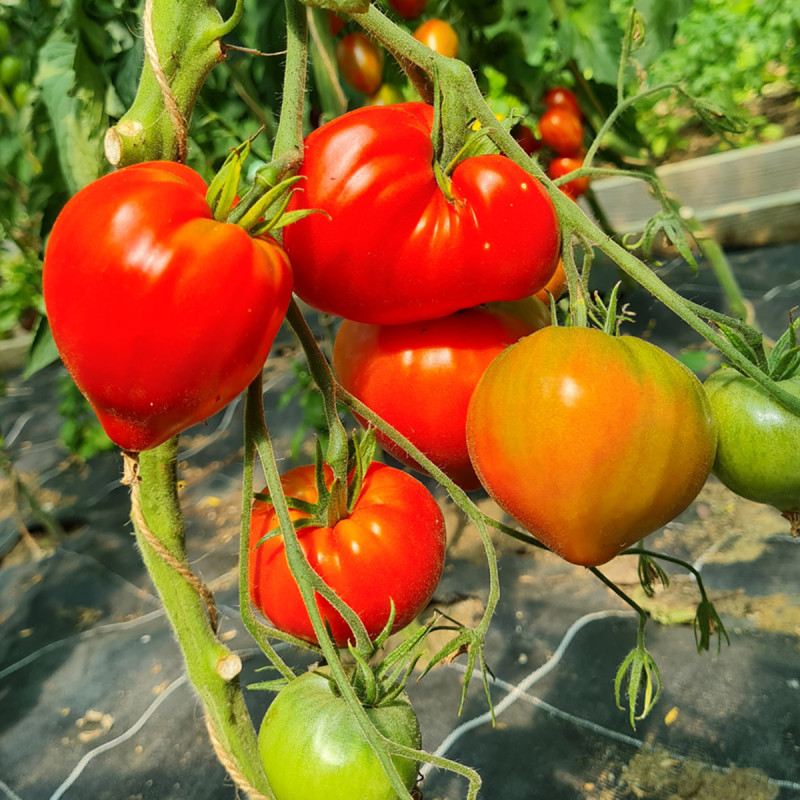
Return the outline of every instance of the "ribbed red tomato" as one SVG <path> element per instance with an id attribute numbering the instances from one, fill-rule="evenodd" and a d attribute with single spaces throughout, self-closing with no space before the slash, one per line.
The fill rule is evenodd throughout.
<path id="1" fill-rule="evenodd" d="M 314 214 L 285 228 L 284 244 L 293 265 L 296 293 L 312 307 L 347 319 L 374 324 L 398 324 L 435 318 L 491 301 L 519 299 L 533 294 L 548 282 L 556 267 L 560 249 L 560 231 L 553 203 L 541 184 L 507 158 L 496 154 L 470 157 L 456 165 L 449 186 L 453 198 L 446 197 L 434 175 L 431 133 L 434 109 L 420 102 L 389 106 L 359 108 L 321 127 L 307 136 L 301 182 L 289 205 L 290 210 L 321 209 L 327 214 Z"/>
<path id="2" fill-rule="evenodd" d="M 466 310 L 436 320 L 393 326 L 377 326 L 344 320 L 338 332 L 333 354 L 335 372 L 342 385 L 407 438 L 456 483 L 467 491 L 479 488 L 480 483 L 470 462 L 466 440 L 466 416 L 470 397 L 485 369 L 504 348 L 549 322 L 549 311 L 535 301 L 529 300 L 529 305 L 540 308 L 539 317 L 532 322 L 510 312 L 484 307 Z M 417 463 L 379 432 L 377 438 L 382 447 L 405 464 L 419 470 Z"/>
<path id="3" fill-rule="evenodd" d="M 205 197 L 207 185 L 193 169 L 171 162 L 150 162 L 121 169 L 88 185 L 68 202 L 54 224 L 44 260 L 44 295 L 52 334 L 64 364 L 93 407 L 108 436 L 121 447 L 134 452 L 149 449 L 217 412 L 248 386 L 262 368 L 290 301 L 292 277 L 287 256 L 273 239 L 250 237 L 242 227 L 215 221 Z"/>
<path id="4" fill-rule="evenodd" d="M 394 630 L 405 627 L 424 609 L 433 594 L 443 571 L 445 547 L 445 528 L 442 513 L 430 492 L 416 479 L 403 471 L 378 463 L 371 463 L 365 475 L 361 492 L 350 514 L 331 527 L 304 527 L 298 531 L 299 540 L 312 567 L 323 579 L 359 616 L 371 637 L 377 636 L 388 622 L 392 600 L 396 611 Z M 259 500 L 254 503 L 250 537 L 250 566 L 249 589 L 252 602 L 277 628 L 308 641 L 317 641 L 296 583 L 289 569 L 282 536 L 278 535 L 258 544 L 265 534 L 280 527 L 272 505 Z M 314 465 L 292 469 L 280 478 L 286 495 L 314 504 L 318 499 Z M 338 647 L 345 647 L 351 636 L 350 628 L 328 602 L 319 597 L 318 608 L 330 627 Z M 308 514 L 291 510 L 292 519 L 308 518 Z M 332 472 L 325 467 L 326 484 L 332 486 Z"/>
<path id="5" fill-rule="evenodd" d="M 599 566 L 676 517 L 692 502 L 708 477 L 715 456 L 717 431 L 706 394 L 697 378 L 677 360 L 648 342 L 630 336 L 612 337 L 600 331 L 577 327 L 546 327 L 506 349 L 490 364 L 473 395 L 467 416 L 467 440 L 474 467 L 488 493 L 506 511 L 549 548 L 572 564 Z"/>

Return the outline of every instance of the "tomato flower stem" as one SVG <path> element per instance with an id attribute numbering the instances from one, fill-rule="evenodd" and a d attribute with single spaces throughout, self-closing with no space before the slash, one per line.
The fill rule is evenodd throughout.
<path id="1" fill-rule="evenodd" d="M 286 638 L 294 645 L 320 653 L 320 649 L 311 644 L 281 633 L 270 627 L 264 625 L 257 620 L 250 604 L 249 589 L 250 553 L 249 540 L 252 515 L 252 501 L 256 446 L 260 433 L 260 422 L 263 418 L 263 378 L 260 373 L 247 389 L 245 404 L 242 504 L 240 533 L 239 576 L 239 597 L 240 615 L 248 631 L 272 664 L 278 669 L 282 676 L 290 680 L 295 676 L 293 671 L 280 657 L 270 642 L 270 638 Z"/>

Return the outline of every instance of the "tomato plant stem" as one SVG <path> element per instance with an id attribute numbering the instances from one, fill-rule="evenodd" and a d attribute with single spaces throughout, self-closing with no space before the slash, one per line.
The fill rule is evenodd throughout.
<path id="1" fill-rule="evenodd" d="M 288 506 L 284 496 L 272 445 L 265 424 L 262 418 L 259 452 L 276 515 L 279 520 L 288 562 L 301 594 L 316 636 L 338 688 L 366 738 L 372 746 L 390 781 L 392 787 L 400 797 L 408 794 L 387 750 L 385 741 L 366 713 L 350 682 L 341 660 L 339 652 L 329 636 L 316 602 L 316 592 L 328 599 L 351 627 L 356 640 L 356 651 L 363 656 L 365 661 L 372 655 L 372 647 L 363 625 L 356 615 L 327 586 L 309 564 L 290 519 Z"/>
<path id="2" fill-rule="evenodd" d="M 263 796 L 269 797 L 270 793 L 260 760 L 254 728 L 245 704 L 237 674 L 227 679 L 220 675 L 219 664 L 231 662 L 233 653 L 218 640 L 210 622 L 206 605 L 193 586 L 157 553 L 150 541 L 152 535 L 175 559 L 189 567 L 185 544 L 185 527 L 177 495 L 177 455 L 178 441 L 175 437 L 162 445 L 139 455 L 138 474 L 131 479 L 140 483 L 132 488 L 134 530 L 143 560 L 161 599 L 184 656 L 188 675 L 202 701 L 219 745 L 238 773 Z M 137 513 L 137 505 L 141 512 L 141 518 Z"/>

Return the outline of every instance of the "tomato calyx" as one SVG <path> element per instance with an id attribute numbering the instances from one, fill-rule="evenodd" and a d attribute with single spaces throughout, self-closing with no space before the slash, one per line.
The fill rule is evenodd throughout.
<path id="1" fill-rule="evenodd" d="M 315 478 L 317 499 L 314 503 L 297 497 L 287 496 L 286 501 L 289 509 L 299 512 L 305 516 L 294 520 L 293 524 L 296 530 L 308 527 L 333 527 L 351 514 L 362 492 L 365 473 L 373 459 L 377 445 L 374 430 L 370 429 L 359 439 L 355 435 L 349 443 L 346 481 L 335 474 L 331 483 L 326 477 L 326 466 L 319 441 L 316 442 L 315 466 Z M 281 534 L 280 528 L 276 527 L 267 532 L 259 541 L 258 545 Z M 272 498 L 268 492 L 255 492 L 254 499 L 271 504 Z"/>
<path id="2" fill-rule="evenodd" d="M 277 177 L 286 173 L 279 170 L 273 174 L 269 164 L 258 172 L 255 184 L 240 201 L 239 190 L 243 163 L 249 155 L 252 142 L 260 131 L 233 149 L 210 184 L 206 198 L 216 221 L 236 224 L 243 228 L 253 237 L 261 237 L 313 213 L 325 213 L 316 209 L 288 212 L 286 210 L 296 184 L 302 180 L 302 176 L 292 175 Z"/>

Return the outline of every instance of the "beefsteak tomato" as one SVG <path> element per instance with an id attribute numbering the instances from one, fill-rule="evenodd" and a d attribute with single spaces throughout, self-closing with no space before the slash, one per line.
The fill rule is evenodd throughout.
<path id="1" fill-rule="evenodd" d="M 344 320 L 338 332 L 333 353 L 334 369 L 342 385 L 414 444 L 453 481 L 467 491 L 479 488 L 480 484 L 470 461 L 466 443 L 466 418 L 469 401 L 475 386 L 489 364 L 504 348 L 549 322 L 549 311 L 533 300 L 541 309 L 540 325 L 536 326 L 509 311 L 483 307 L 461 311 L 449 316 L 428 321 L 394 326 L 378 326 Z M 421 469 L 414 460 L 378 431 L 377 440 L 387 452 L 414 469 Z"/>
<path id="2" fill-rule="evenodd" d="M 486 370 L 471 399 L 467 420 L 467 441 L 472 462 L 486 490 L 499 505 L 553 551 L 571 563 L 597 567 L 674 518 L 690 504 L 704 484 L 715 458 L 716 428 L 708 398 L 696 377 L 682 364 L 652 344 L 633 337 L 613 337 L 594 329 L 547 327 L 504 350 Z"/>
<path id="3" fill-rule="evenodd" d="M 733 492 L 748 499 L 773 506 L 794 522 L 793 533 L 800 532 L 800 459 L 800 418 L 783 407 L 752 379 L 731 368 L 723 368 L 710 376 L 704 384 L 719 428 L 719 441 L 713 472 Z M 788 392 L 800 398 L 800 374 L 777 383 Z"/>
<path id="4" fill-rule="evenodd" d="M 280 691 L 267 710 L 260 727 L 258 741 L 260 755 L 269 784 L 276 800 L 399 800 L 382 766 L 342 696 L 334 691 L 325 670 L 303 673 Z M 393 742 L 416 749 L 422 747 L 418 720 L 404 692 L 391 702 L 364 709 L 379 732 Z M 417 779 L 418 763 L 400 756 L 393 756 L 392 760 L 404 785 L 411 790 Z"/>
<path id="5" fill-rule="evenodd" d="M 150 449 L 220 410 L 248 386 L 263 366 L 290 301 L 292 278 L 288 257 L 273 239 L 250 237 L 242 227 L 215 221 L 205 197 L 207 186 L 200 176 L 188 167 L 170 162 L 150 162 L 125 168 L 94 181 L 71 198 L 55 221 L 44 258 L 44 298 L 53 337 L 65 366 L 94 409 L 109 437 L 123 449 L 138 451 Z"/>
<path id="6" fill-rule="evenodd" d="M 301 188 L 293 194 L 289 210 L 321 209 L 327 214 L 313 214 L 285 228 L 284 245 L 292 263 L 298 297 L 319 310 L 348 319 L 373 324 L 398 324 L 435 318 L 492 301 L 521 299 L 544 287 L 556 268 L 560 247 L 560 230 L 552 201 L 542 186 L 509 159 L 499 155 L 483 155 L 465 159 L 455 167 L 450 185 L 452 200 L 441 190 L 434 174 L 431 134 L 434 109 L 419 102 L 380 107 L 366 107 L 347 113 L 312 132 L 306 139 Z"/>
<path id="7" fill-rule="evenodd" d="M 350 514 L 332 527 L 303 527 L 298 532 L 299 540 L 312 567 L 335 592 L 356 612 L 373 639 L 388 622 L 392 600 L 395 607 L 394 631 L 406 626 L 425 608 L 439 581 L 444 565 L 445 527 L 441 510 L 428 490 L 417 480 L 403 471 L 373 462 L 366 471 L 360 494 Z M 254 504 L 249 544 L 250 548 L 249 592 L 252 602 L 277 628 L 308 641 L 317 642 L 299 590 L 289 568 L 281 534 L 257 544 L 265 535 L 279 527 L 273 506 L 258 499 Z M 292 469 L 281 478 L 285 495 L 314 504 L 318 499 L 314 465 Z M 345 647 L 352 635 L 349 627 L 327 601 L 318 597 L 318 608 L 330 627 L 338 647 Z M 307 513 L 291 510 L 292 519 L 309 518 Z M 332 471 L 325 467 L 326 485 L 332 485 Z"/>

